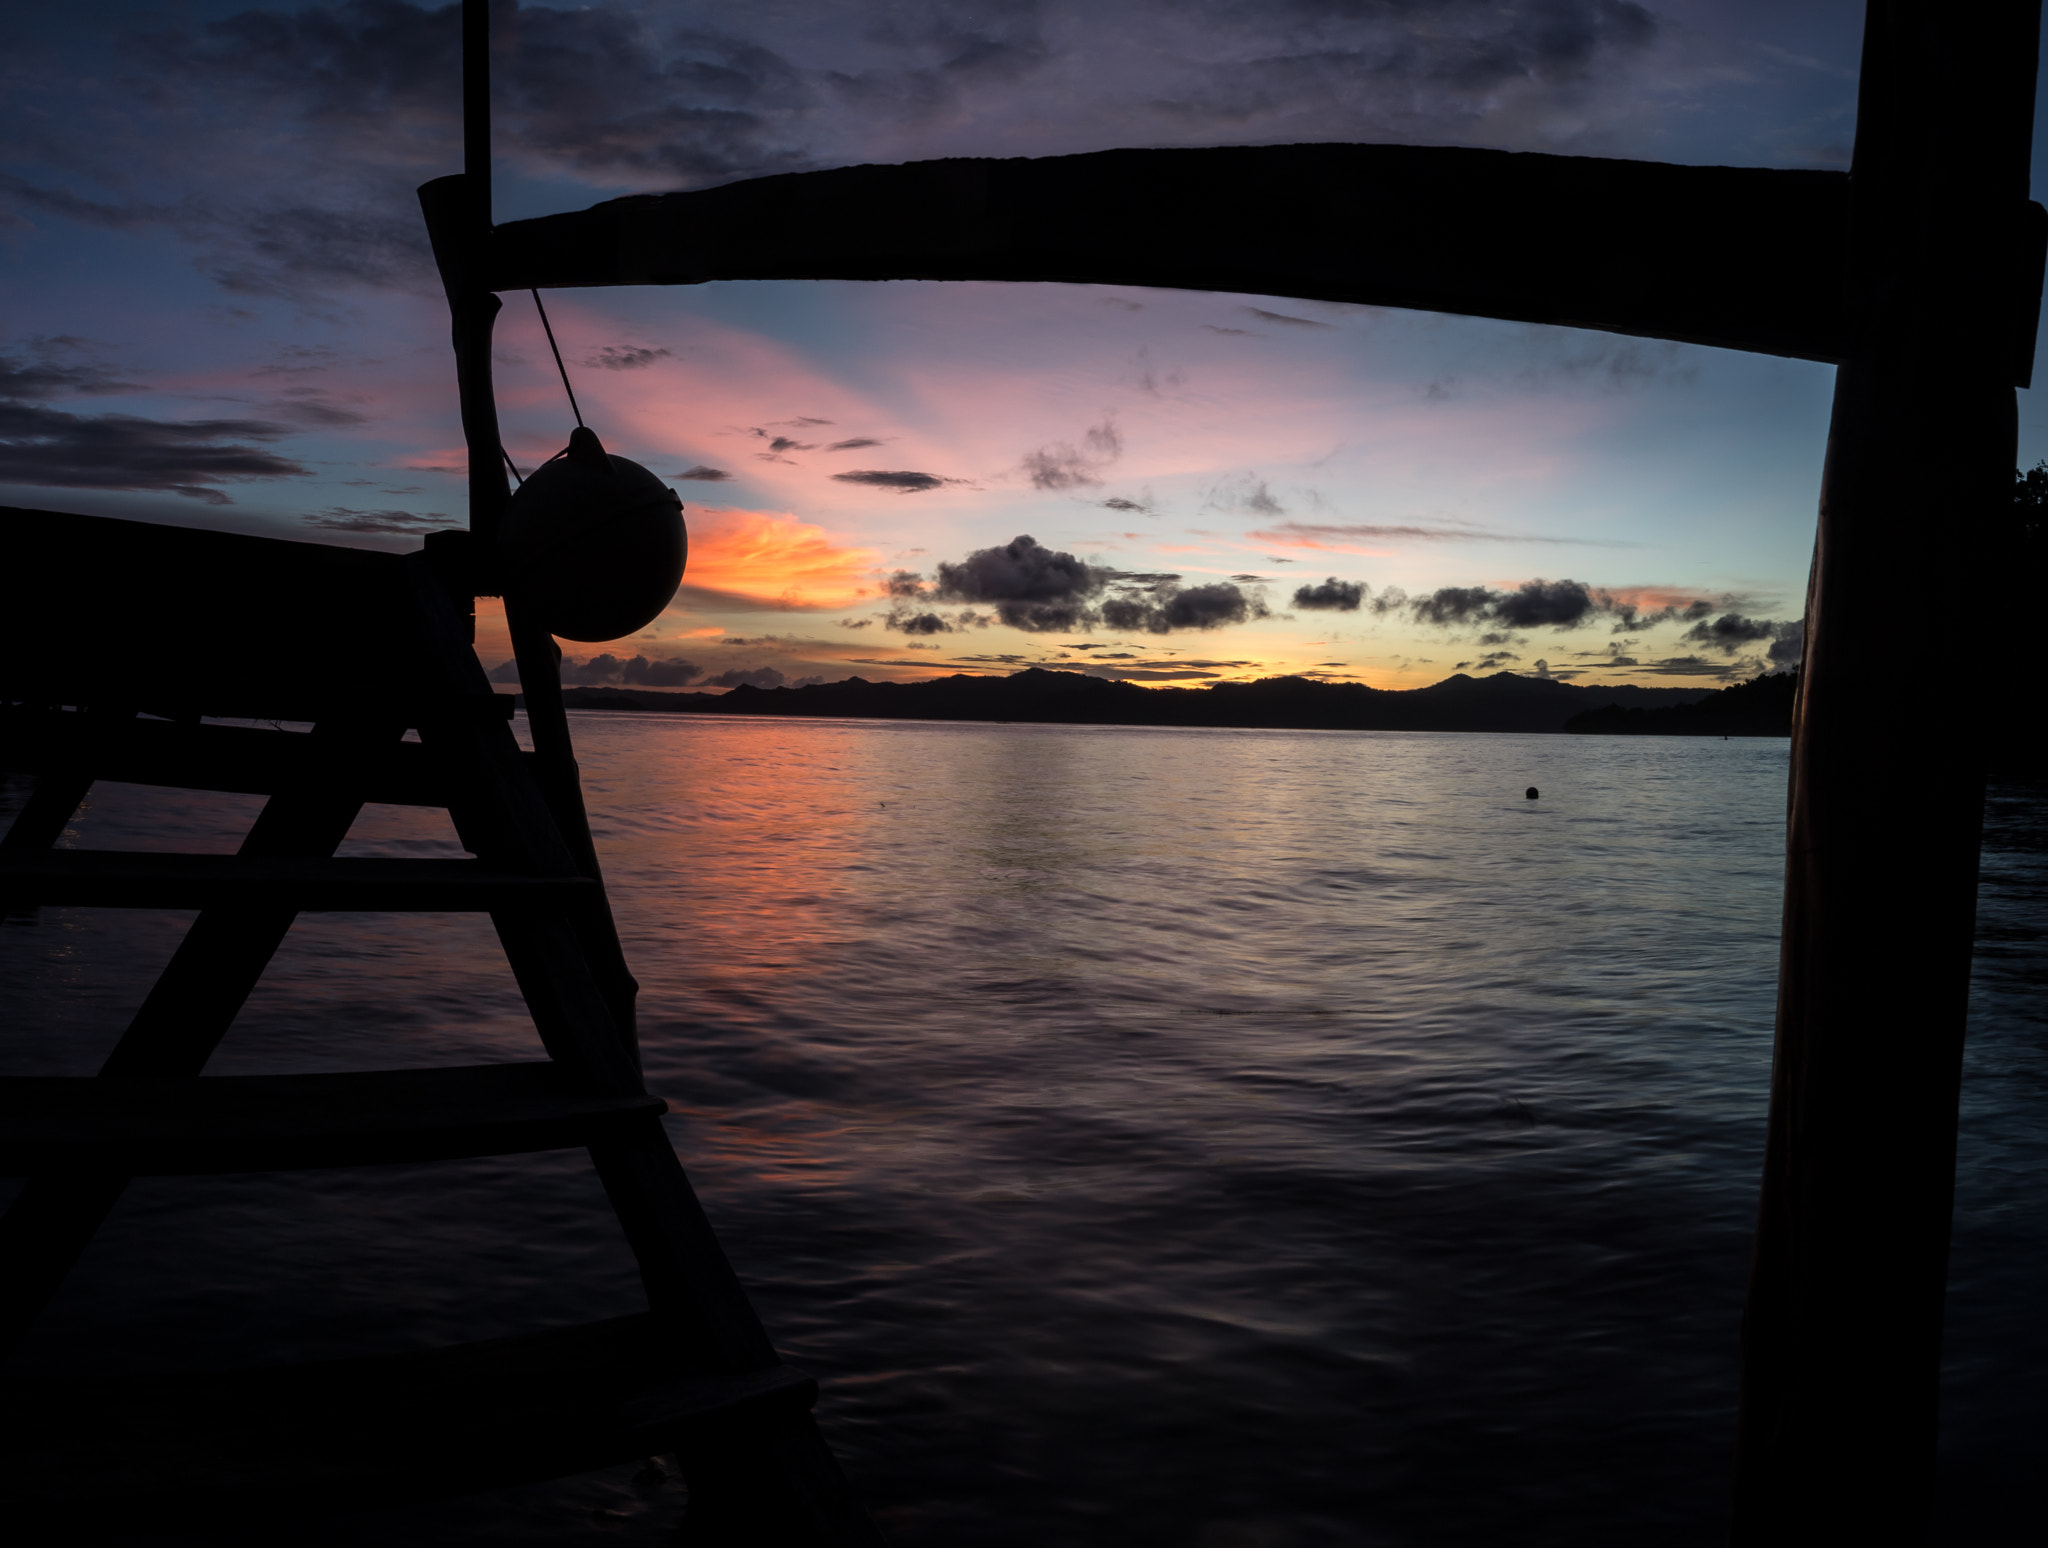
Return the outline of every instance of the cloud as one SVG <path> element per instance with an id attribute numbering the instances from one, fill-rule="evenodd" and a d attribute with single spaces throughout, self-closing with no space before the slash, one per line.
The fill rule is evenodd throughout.
<path id="1" fill-rule="evenodd" d="M 1549 581 L 1538 579 L 1527 582 L 1499 599 L 1494 605 L 1493 616 L 1498 623 L 1516 629 L 1547 627 L 1565 629 L 1579 626 L 1599 605 L 1587 585 L 1573 580 Z"/>
<path id="2" fill-rule="evenodd" d="M 1133 512 L 1150 515 L 1157 514 L 1145 504 L 1120 497 L 1112 497 L 1098 502 L 1101 507 L 1115 511 L 1127 513 Z"/>
<path id="3" fill-rule="evenodd" d="M 766 689 L 783 686 L 787 681 L 785 674 L 770 665 L 749 669 L 733 668 L 706 679 L 703 686 L 731 688 L 745 685 Z"/>
<path id="4" fill-rule="evenodd" d="M 891 489 L 903 494 L 924 492 L 965 481 L 942 477 L 918 471 L 857 470 L 830 475 L 835 481 L 876 488 Z"/>
<path id="5" fill-rule="evenodd" d="M 1736 667 L 1730 663 L 1713 661 L 1696 655 L 1678 657 L 1667 657 L 1636 669 L 1656 675 L 1727 678 L 1736 675 Z"/>
<path id="6" fill-rule="evenodd" d="M 1330 576 L 1323 583 L 1301 586 L 1295 592 L 1291 604 L 1297 608 L 1312 610 L 1358 611 L 1368 591 L 1363 583 L 1342 581 Z"/>
<path id="7" fill-rule="evenodd" d="M 1242 309 L 1251 315 L 1271 323 L 1295 327 L 1325 329 L 1335 326 L 1328 323 L 1275 312 L 1252 306 L 1247 306 Z M 1218 328 L 1219 332 L 1226 331 Z"/>
<path id="8" fill-rule="evenodd" d="M 1803 657 L 1803 618 L 1780 624 L 1775 638 L 1767 652 L 1767 658 L 1773 670 L 1782 671 L 1794 669 L 1800 665 Z"/>
<path id="9" fill-rule="evenodd" d="M 519 178 L 612 191 L 699 187 L 814 167 L 947 156 L 1054 154 L 1124 144 L 1457 143 L 1615 154 L 1641 144 L 1680 82 L 1641 69 L 1646 53 L 1674 31 L 1633 0 L 1460 0 L 1367 4 L 1312 0 L 1258 7 L 1211 2 L 1079 12 L 1034 4 L 889 6 L 856 21 L 827 8 L 655 8 L 614 5 L 508 7 L 493 70 L 497 156 Z M 457 10 L 433 0 L 342 0 L 168 14 L 92 40 L 95 69 L 21 71 L 26 102 L 14 140 L 54 170 L 13 190 L 26 209 L 119 228 L 166 227 L 200 245 L 205 271 L 248 293 L 278 294 L 337 285 L 430 286 L 433 270 L 405 194 L 432 171 L 459 163 Z M 83 162 L 103 186 L 148 188 L 147 199 L 96 197 L 67 188 Z M 1752 49 L 1739 72 L 1746 88 L 1759 67 Z"/>
<path id="10" fill-rule="evenodd" d="M 1124 448 L 1121 433 L 1112 415 L 1105 415 L 1101 421 L 1085 430 L 1079 446 L 1065 442 L 1050 443 L 1024 455 L 1022 466 L 1033 487 L 1042 490 L 1057 491 L 1097 485 L 1102 481 L 1097 475 L 1119 459 Z"/>
<path id="11" fill-rule="evenodd" d="M 892 595 L 992 606 L 995 618 L 963 610 L 954 627 L 981 627 L 992 621 L 1032 633 L 1077 633 L 1103 626 L 1120 631 L 1162 633 L 1187 629 L 1205 630 L 1271 616 L 1262 595 L 1226 581 L 1185 588 L 1177 574 L 1122 571 L 1090 564 L 1072 554 L 1046 547 L 1023 534 L 1006 545 L 974 551 L 960 562 L 941 562 L 928 590 L 915 572 L 897 571 L 887 583 Z M 901 607 L 892 614 L 889 627 L 905 627 L 899 620 L 918 616 Z"/>
<path id="12" fill-rule="evenodd" d="M 1103 623 L 1116 630 L 1164 633 L 1182 629 L 1208 629 L 1268 617 L 1271 613 L 1261 597 L 1230 582 L 1216 582 L 1190 587 L 1160 586 L 1149 597 L 1142 594 L 1113 597 L 1102 603 L 1101 616 Z"/>
<path id="13" fill-rule="evenodd" d="M 830 444 L 825 449 L 829 451 L 842 451 L 875 447 L 885 444 L 881 440 L 868 437 L 855 437 Z"/>
<path id="14" fill-rule="evenodd" d="M 1635 546 L 1624 542 L 1501 532 L 1463 525 L 1340 523 L 1309 523 L 1290 521 L 1247 533 L 1250 540 L 1282 546 L 1356 552 L 1360 544 L 1382 545 L 1391 541 L 1451 542 L 1460 541 L 1527 543 L 1615 548 Z"/>
<path id="15" fill-rule="evenodd" d="M 715 482 L 730 481 L 734 475 L 727 471 L 701 464 L 696 464 L 685 470 L 670 476 L 674 481 L 694 481 Z"/>
<path id="16" fill-rule="evenodd" d="M 420 514 L 398 509 L 366 510 L 332 507 L 325 511 L 300 517 L 304 524 L 321 529 L 360 534 L 415 534 L 461 526 L 461 520 L 439 513 Z"/>
<path id="17" fill-rule="evenodd" d="M 1706 601 L 1670 602 L 1650 613 L 1641 611 L 1641 601 L 1650 595 L 1671 595 L 1667 588 L 1639 588 L 1618 592 L 1592 587 L 1578 580 L 1537 578 L 1505 591 L 1482 586 L 1444 587 L 1413 599 L 1394 586 L 1386 589 L 1370 604 L 1375 616 L 1406 611 L 1416 624 L 1448 628 L 1480 627 L 1488 631 L 1479 636 L 1481 645 L 1513 644 L 1517 630 L 1578 628 L 1598 618 L 1616 619 L 1615 633 L 1632 632 L 1675 618 L 1700 618 L 1712 608 Z M 1748 630 L 1752 621 L 1737 619 L 1731 628 Z M 1686 638 L 1710 638 L 1695 628 Z M 1747 638 L 1767 637 L 1778 626 L 1764 624 L 1765 635 Z"/>
<path id="18" fill-rule="evenodd" d="M 660 359 L 672 357 L 672 352 L 666 348 L 638 346 L 606 346 L 585 357 L 584 363 L 593 367 L 616 371 L 643 369 Z"/>
<path id="19" fill-rule="evenodd" d="M 819 610 L 847 606 L 866 594 L 878 555 L 873 550 L 849 544 L 815 525 L 798 521 L 789 514 L 700 505 L 691 515 L 689 563 L 679 602 L 709 610 L 784 611 Z"/>
<path id="20" fill-rule="evenodd" d="M 696 664 L 682 658 L 649 658 L 638 654 L 625 663 L 621 670 L 621 681 L 627 684 L 651 687 L 685 687 L 700 675 L 701 670 Z"/>
<path id="21" fill-rule="evenodd" d="M 1031 632 L 1070 631 L 1091 627 L 1093 614 L 1087 604 L 1105 590 L 1110 576 L 1070 554 L 1046 548 L 1026 534 L 1006 545 L 975 551 L 958 563 L 940 562 L 933 593 L 940 600 L 993 605 L 1002 623 Z"/>
<path id="22" fill-rule="evenodd" d="M 78 415 L 32 403 L 0 400 L 0 483 L 55 487 L 161 491 L 214 504 L 233 503 L 218 487 L 220 483 L 310 475 L 300 463 L 244 443 L 254 440 L 273 440 L 290 433 L 291 427 L 276 421 L 244 419 L 165 421 L 120 414 Z"/>
<path id="23" fill-rule="evenodd" d="M 1771 620 L 1748 618 L 1733 611 L 1712 619 L 1702 619 L 1681 636 L 1682 640 L 1702 643 L 1727 655 L 1734 655 L 1746 645 L 1777 639 L 1781 625 Z"/>
<path id="24" fill-rule="evenodd" d="M 650 687 L 685 687 L 701 675 L 702 669 L 695 663 L 679 658 L 654 658 L 638 655 L 623 660 L 607 652 L 587 659 L 564 657 L 561 666 L 562 682 L 574 685 L 621 684 Z M 506 662 L 490 675 L 496 681 L 517 681 L 517 662 Z"/>
<path id="25" fill-rule="evenodd" d="M 71 335 L 39 336 L 28 341 L 34 359 L 0 353 L 0 400 L 36 400 L 75 395 L 105 395 L 143 390 L 139 384 L 120 380 L 110 368 L 88 356 L 89 342 Z"/>
<path id="26" fill-rule="evenodd" d="M 884 627 L 913 635 L 928 635 L 953 632 L 955 627 L 938 614 L 930 612 L 915 613 L 903 612 L 891 612 L 884 620 Z"/>

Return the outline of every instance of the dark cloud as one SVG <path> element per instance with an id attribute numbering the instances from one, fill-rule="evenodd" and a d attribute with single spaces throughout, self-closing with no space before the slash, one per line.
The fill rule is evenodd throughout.
<path id="1" fill-rule="evenodd" d="M 930 612 L 915 613 L 903 612 L 893 612 L 884 619 L 885 627 L 912 635 L 928 635 L 953 632 L 955 627 L 938 614 Z"/>
<path id="2" fill-rule="evenodd" d="M 1342 581 L 1333 576 L 1318 584 L 1301 586 L 1293 593 L 1292 606 L 1307 610 L 1358 611 L 1367 595 L 1367 588 L 1363 583 Z"/>
<path id="3" fill-rule="evenodd" d="M 829 451 L 842 451 L 875 447 L 884 444 L 881 440 L 867 437 L 856 437 L 832 443 L 825 448 Z"/>
<path id="4" fill-rule="evenodd" d="M 1800 665 L 1803 657 L 1803 619 L 1789 621 L 1779 625 L 1776 637 L 1767 652 L 1767 658 L 1773 670 L 1782 671 L 1794 669 Z"/>
<path id="5" fill-rule="evenodd" d="M 731 480 L 734 475 L 727 471 L 701 464 L 697 464 L 685 470 L 670 476 L 674 481 L 692 481 L 719 482 Z"/>
<path id="6" fill-rule="evenodd" d="M 110 368 L 88 356 L 88 341 L 67 335 L 37 337 L 29 341 L 33 359 L 0 353 L 0 400 L 41 400 L 64 396 L 104 395 L 142 390 L 140 384 L 120 380 Z"/>
<path id="7" fill-rule="evenodd" d="M 869 487 L 892 489 L 904 494 L 928 491 L 964 481 L 916 471 L 858 470 L 830 475 L 834 480 Z"/>
<path id="8" fill-rule="evenodd" d="M 319 529 L 361 534 L 388 534 L 413 535 L 460 526 L 461 520 L 439 513 L 419 514 L 399 509 L 367 510 L 333 507 L 319 513 L 302 516 L 302 523 Z"/>
<path id="9" fill-rule="evenodd" d="M 785 674 L 770 665 L 749 669 L 733 668 L 705 679 L 703 686 L 731 688 L 746 685 L 764 689 L 783 686 L 787 680 Z"/>
<path id="10" fill-rule="evenodd" d="M 1486 647 L 1517 643 L 1516 631 L 1578 628 L 1598 618 L 1617 619 L 1615 633 L 1631 632 L 1675 618 L 1700 619 L 1711 607 L 1703 601 L 1669 605 L 1646 614 L 1632 601 L 1573 579 L 1550 580 L 1538 578 L 1506 591 L 1483 587 L 1445 587 L 1413 599 L 1394 587 L 1387 588 L 1370 605 L 1376 616 L 1405 611 L 1416 623 L 1448 628 L 1480 627 L 1479 643 Z M 1745 638 L 1769 637 L 1778 626 L 1730 617 L 1728 629 L 1739 634 L 1760 627 L 1765 634 L 1744 633 Z M 1688 639 L 1720 638 L 1701 633 L 1704 624 L 1687 634 Z"/>
<path id="11" fill-rule="evenodd" d="M 856 21 L 804 9 L 504 5 L 493 71 L 498 156 L 521 177 L 615 189 L 695 188 L 808 167 L 948 155 L 1053 154 L 1118 145 L 1388 141 L 1617 153 L 1663 105 L 1634 66 L 1665 31 L 1645 8 L 1628 0 L 1297 0 L 1251 8 L 1231 0 L 1113 8 L 1076 34 L 1031 0 L 989 6 L 928 0 L 871 9 Z M 345 0 L 331 4 L 257 6 L 214 18 L 177 10 L 124 30 L 92 29 L 96 81 L 81 90 L 82 70 L 19 70 L 12 91 L 27 98 L 12 141 L 55 170 L 12 190 L 26 209 L 114 227 L 167 226 L 203 246 L 207 272 L 252 294 L 358 283 L 429 287 L 433 272 L 405 195 L 431 170 L 458 164 L 458 10 L 433 1 Z M 283 148 L 298 174 L 252 178 L 247 154 L 205 154 L 206 139 Z M 101 174 L 94 194 L 69 189 L 81 161 Z M 126 200 L 103 192 L 125 184 L 151 193 Z"/>
<path id="12" fill-rule="evenodd" d="M 1182 588 L 1169 585 L 1157 588 L 1151 596 L 1141 594 L 1113 597 L 1102 603 L 1101 618 L 1107 626 L 1118 630 L 1163 633 L 1184 629 L 1208 629 L 1269 617 L 1270 611 L 1261 597 L 1227 581 Z"/>
<path id="13" fill-rule="evenodd" d="M 1445 626 L 1455 626 L 1490 618 L 1498 594 L 1486 587 L 1443 587 L 1424 597 L 1418 597 L 1408 604 L 1416 623 Z M 1383 592 L 1381 602 L 1386 602 L 1388 596 Z"/>
<path id="14" fill-rule="evenodd" d="M 698 665 L 682 658 L 649 658 L 637 655 L 625 663 L 621 670 L 621 680 L 624 684 L 652 687 L 679 687 L 688 685 L 702 673 Z"/>
<path id="15" fill-rule="evenodd" d="M 900 569 L 890 573 L 883 581 L 884 592 L 891 597 L 907 599 L 926 595 L 923 578 L 918 572 Z"/>
<path id="16" fill-rule="evenodd" d="M 1256 336 L 1251 330 L 1241 328 L 1227 327 L 1207 323 L 1200 325 L 1213 333 L 1228 336 L 1241 336 L 1245 337 Z"/>
<path id="17" fill-rule="evenodd" d="M 933 594 L 941 600 L 994 606 L 1002 623 L 1032 632 L 1067 632 L 1089 627 L 1093 616 L 1088 604 L 1106 589 L 1110 575 L 1069 554 L 1044 547 L 1025 534 L 1006 545 L 975 551 L 958 563 L 940 562 Z"/>
<path id="18" fill-rule="evenodd" d="M 1683 640 L 1705 644 L 1727 655 L 1733 655 L 1747 645 L 1777 639 L 1781 625 L 1771 620 L 1748 618 L 1734 612 L 1727 612 L 1716 618 L 1701 620 L 1681 636 Z"/>
<path id="19" fill-rule="evenodd" d="M 1647 611 L 1641 611 L 1636 604 L 1617 600 L 1613 609 L 1616 620 L 1612 632 L 1616 634 L 1632 634 L 1668 621 L 1696 622 L 1706 618 L 1712 613 L 1715 604 L 1705 599 L 1696 599 L 1686 603 L 1674 603 Z"/>
<path id="20" fill-rule="evenodd" d="M 660 688 L 684 687 L 696 680 L 703 671 L 697 664 L 681 658 L 652 658 L 637 654 L 624 660 L 606 651 L 588 659 L 564 657 L 561 664 L 562 682 L 574 685 L 595 685 L 616 684 Z M 497 681 L 517 681 L 517 663 L 508 661 L 490 675 Z"/>
<path id="21" fill-rule="evenodd" d="M 1123 443 L 1121 433 L 1112 416 L 1105 416 L 1101 421 L 1084 431 L 1080 445 L 1064 442 L 1051 443 L 1025 455 L 1022 466 L 1034 488 L 1056 491 L 1098 485 L 1101 481 L 1097 475 L 1120 458 Z"/>
<path id="22" fill-rule="evenodd" d="M 769 450 L 757 454 L 761 460 L 778 461 L 790 461 L 784 454 L 790 451 L 807 451 L 816 449 L 815 443 L 801 443 L 790 437 L 779 435 L 770 436 L 767 431 L 757 428 L 752 431 L 753 435 L 769 442 Z"/>
<path id="23" fill-rule="evenodd" d="M 1267 322 L 1289 326 L 1311 328 L 1330 328 L 1334 326 L 1328 323 L 1275 312 L 1256 307 L 1248 306 L 1243 309 L 1248 313 Z"/>
<path id="24" fill-rule="evenodd" d="M 1119 631 L 1162 633 L 1187 629 L 1206 629 L 1271 616 L 1262 596 L 1225 581 L 1184 588 L 1179 575 L 1165 572 L 1128 572 L 1092 565 L 1072 554 L 1050 549 L 1025 534 L 1002 546 L 976 551 L 958 563 L 942 562 L 928 594 L 938 600 L 993 606 L 996 621 L 1029 632 L 1083 633 L 1102 625 Z M 990 621 L 969 611 L 960 615 L 959 626 L 979 626 Z M 920 579 L 908 572 L 898 572 L 890 586 Z"/>
<path id="25" fill-rule="evenodd" d="M 276 421 L 241 419 L 166 421 L 117 414 L 77 415 L 31 403 L 0 401 L 0 483 L 56 487 L 162 491 L 219 505 L 232 502 L 216 485 L 226 482 L 309 475 L 300 463 L 243 443 L 254 440 L 275 440 L 292 428 Z"/>
<path id="26" fill-rule="evenodd" d="M 617 371 L 643 369 L 660 359 L 672 357 L 672 352 L 666 348 L 638 346 L 606 346 L 585 357 L 584 363 L 597 368 Z"/>
<path id="27" fill-rule="evenodd" d="M 1120 512 L 1133 512 L 1151 515 L 1156 514 L 1147 505 L 1120 497 L 1112 497 L 1099 502 L 1101 507 Z"/>
<path id="28" fill-rule="evenodd" d="M 1501 624 L 1514 629 L 1578 627 L 1600 606 L 1592 593 L 1583 583 L 1571 580 L 1549 581 L 1537 579 L 1525 583 L 1496 601 L 1493 617 Z"/>
<path id="29" fill-rule="evenodd" d="M 1729 678 L 1736 675 L 1737 668 L 1731 663 L 1714 661 L 1695 655 L 1678 657 L 1669 657 L 1654 661 L 1636 669 L 1656 675 L 1695 677 Z"/>

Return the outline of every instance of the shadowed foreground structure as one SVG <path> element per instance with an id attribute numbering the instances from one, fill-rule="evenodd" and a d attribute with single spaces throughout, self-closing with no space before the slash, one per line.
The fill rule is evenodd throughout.
<path id="1" fill-rule="evenodd" d="M 1855 152 L 1849 175 L 1657 166 L 1459 150 L 1330 146 L 1106 153 L 1033 162 L 955 161 L 795 175 L 698 193 L 632 199 L 498 229 L 474 215 L 463 245 L 471 286 L 489 288 L 781 278 L 1067 281 L 1228 289 L 1554 322 L 1829 361 L 1839 366 L 1795 720 L 1778 1047 L 1752 1288 L 1745 1324 L 1735 1537 L 1740 1544 L 1923 1541 L 1932 1493 L 1938 1362 L 1984 767 L 1983 717 L 1934 662 L 1904 664 L 1890 650 L 1893 600 L 1908 591 L 1935 607 L 1967 605 L 1997 511 L 2008 501 L 2015 440 L 2013 388 L 2030 382 L 2047 216 L 2026 198 L 2040 10 L 2036 0 L 1958 9 L 1924 0 L 1870 0 Z M 1936 735 L 1891 714 L 1892 697 L 1939 703 L 1946 688 L 1955 718 Z M 494 441 L 472 444 L 472 468 L 496 465 Z M 465 347 L 482 361 L 488 327 Z"/>

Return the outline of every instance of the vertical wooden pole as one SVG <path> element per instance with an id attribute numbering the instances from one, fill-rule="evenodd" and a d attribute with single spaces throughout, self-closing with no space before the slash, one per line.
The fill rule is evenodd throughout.
<path id="1" fill-rule="evenodd" d="M 467 451 L 470 506 L 471 556 L 486 594 L 493 594 L 494 545 L 509 493 L 492 384 L 490 338 L 501 301 L 483 285 L 482 256 L 491 231 L 492 207 L 489 94 L 489 0 L 462 0 L 464 173 L 432 180 L 418 190 L 436 260 L 450 306 L 461 415 Z"/>
<path id="2" fill-rule="evenodd" d="M 1996 585 L 1979 558 L 2015 465 L 2015 382 L 2025 383 L 2039 291 L 2039 209 L 2026 202 L 2040 0 L 1870 0 L 1866 23 L 1846 273 L 1861 322 L 1857 353 L 1839 369 L 1808 604 L 1805 664 L 1794 729 L 1778 1032 L 1758 1234 L 1745 1325 L 1734 1535 L 1737 1545 L 1924 1545 L 1933 1485 L 1939 1359 L 1983 785 L 1982 717 L 1975 696 L 1989 665 L 1958 653 Z"/>

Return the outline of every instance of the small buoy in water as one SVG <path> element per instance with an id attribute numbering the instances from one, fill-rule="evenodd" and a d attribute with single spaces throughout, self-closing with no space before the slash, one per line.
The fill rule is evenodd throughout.
<path id="1" fill-rule="evenodd" d="M 609 641 L 635 633 L 660 614 L 676 594 L 688 551 L 679 497 L 648 469 L 627 459 L 606 453 L 595 434 L 580 425 L 572 434 L 567 454 L 550 461 L 525 481 L 509 502 L 499 541 L 500 564 L 507 593 L 530 605 L 552 635 L 581 642 Z"/>
<path id="2" fill-rule="evenodd" d="M 1539 792 L 1537 787 L 1531 786 L 1526 789 L 1525 794 L 1525 799 L 1534 800 L 1539 798 Z"/>

